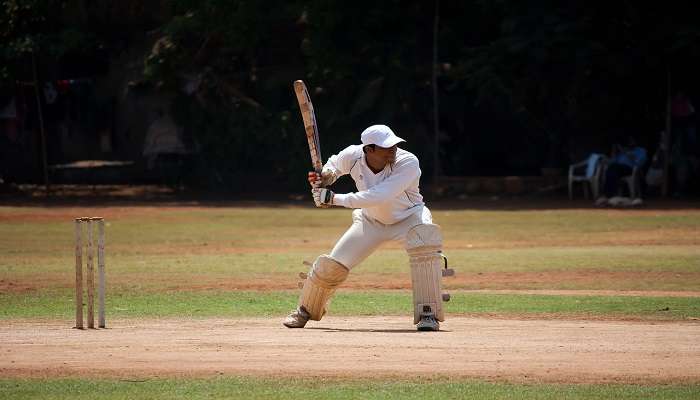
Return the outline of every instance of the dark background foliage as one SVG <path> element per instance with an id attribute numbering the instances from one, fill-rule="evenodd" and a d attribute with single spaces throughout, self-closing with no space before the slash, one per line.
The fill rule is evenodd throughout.
<path id="1" fill-rule="evenodd" d="M 302 124 L 291 86 L 294 79 L 304 79 L 312 90 L 325 158 L 346 145 L 358 143 L 360 130 L 373 123 L 386 123 L 409 142 L 405 146 L 420 156 L 425 176 L 433 167 L 433 28 L 438 14 L 438 77 L 441 175 L 536 175 L 542 167 L 562 167 L 592 151 L 605 152 L 624 135 L 634 135 L 652 153 L 666 119 L 667 79 L 693 96 L 699 94 L 700 29 L 690 1 L 660 3 L 630 2 L 476 0 L 466 1 L 281 1 L 176 0 L 164 1 L 98 1 L 4 0 L 0 11 L 1 73 L 5 88 L 16 80 L 30 80 L 29 58 L 36 57 L 42 80 L 83 73 L 100 78 L 114 73 L 116 60 L 135 47 L 145 49 L 130 61 L 139 65 L 138 89 L 145 92 L 167 94 L 165 104 L 198 152 L 188 178 L 207 187 L 244 189 L 250 175 L 294 188 L 309 165 Z M 96 94 L 98 101 L 125 91 L 123 86 L 107 85 Z M 192 92 L 181 89 L 192 81 L 198 83 Z"/>

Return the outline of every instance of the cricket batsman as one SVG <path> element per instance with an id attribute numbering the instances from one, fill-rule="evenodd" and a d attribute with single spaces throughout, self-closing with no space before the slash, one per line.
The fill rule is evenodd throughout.
<path id="1" fill-rule="evenodd" d="M 419 188 L 420 170 L 418 157 L 398 147 L 402 140 L 386 125 L 372 125 L 361 133 L 361 145 L 351 145 L 329 159 L 320 172 L 309 172 L 308 177 L 315 205 L 320 208 L 335 206 L 352 208 L 352 224 L 336 244 L 329 255 L 320 255 L 313 264 L 304 282 L 297 308 L 282 322 L 288 328 L 303 328 L 309 320 L 320 321 L 326 311 L 329 301 L 337 288 L 345 281 L 351 269 L 358 265 L 383 243 L 396 240 L 403 244 L 409 256 L 413 291 L 414 323 L 420 331 L 439 331 L 439 322 L 444 320 L 441 283 L 443 258 L 442 251 L 442 238 L 439 226 L 432 223 L 432 215 L 424 203 Z M 357 192 L 344 194 L 332 192 L 329 188 L 340 176 L 350 174 L 356 185 Z"/>

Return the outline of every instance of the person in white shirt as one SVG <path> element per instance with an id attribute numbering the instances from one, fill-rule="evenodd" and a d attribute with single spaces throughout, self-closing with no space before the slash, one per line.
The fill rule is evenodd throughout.
<path id="1" fill-rule="evenodd" d="M 336 289 L 347 277 L 350 270 L 365 259 L 384 242 L 395 240 L 403 243 L 410 255 L 414 296 L 414 322 L 420 330 L 439 330 L 439 321 L 445 320 L 441 302 L 440 267 L 442 263 L 441 244 L 442 240 L 438 226 L 433 224 L 431 213 L 424 203 L 418 186 L 421 173 L 418 159 L 414 154 L 399 148 L 398 143 L 406 142 L 385 125 L 372 125 L 361 133 L 361 145 L 351 145 L 329 159 L 321 174 L 310 172 L 308 177 L 316 206 L 322 208 L 340 206 L 353 209 L 351 226 L 336 244 L 329 255 L 322 255 L 317 258 L 306 278 L 299 300 L 299 305 L 282 323 L 289 328 L 303 328 L 309 320 L 320 320 L 325 313 L 327 304 Z M 335 193 L 328 189 L 339 177 L 349 174 L 355 182 L 358 192 L 345 194 Z"/>

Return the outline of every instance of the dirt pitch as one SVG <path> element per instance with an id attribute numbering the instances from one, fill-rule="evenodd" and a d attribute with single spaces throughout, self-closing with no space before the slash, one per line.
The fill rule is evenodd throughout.
<path id="1" fill-rule="evenodd" d="M 109 329 L 80 331 L 70 328 L 68 321 L 0 321 L 0 377 L 39 377 L 88 376 L 133 379 L 164 377 L 230 375 L 299 377 L 306 376 L 357 378 L 391 377 L 406 378 L 449 376 L 532 382 L 594 383 L 611 382 L 641 383 L 700 382 L 700 324 L 693 322 L 658 323 L 621 321 L 518 320 L 451 317 L 442 325 L 443 331 L 435 333 L 419 333 L 414 330 L 408 317 L 329 317 L 320 322 L 313 322 L 305 329 L 289 330 L 280 325 L 280 319 L 197 319 L 113 320 Z"/>

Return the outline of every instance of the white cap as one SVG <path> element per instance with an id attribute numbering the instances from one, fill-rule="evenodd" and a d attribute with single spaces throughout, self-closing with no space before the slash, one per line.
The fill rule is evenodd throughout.
<path id="1" fill-rule="evenodd" d="M 363 145 L 367 145 L 374 144 L 383 148 L 389 148 L 401 142 L 405 142 L 405 140 L 395 135 L 393 131 L 387 125 L 373 125 L 364 130 L 361 135 L 361 140 Z"/>

